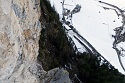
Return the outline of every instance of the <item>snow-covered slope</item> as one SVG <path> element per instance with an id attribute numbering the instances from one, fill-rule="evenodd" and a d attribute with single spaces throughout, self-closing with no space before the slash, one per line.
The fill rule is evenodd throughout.
<path id="1" fill-rule="evenodd" d="M 94 46 L 99 53 L 103 56 L 114 66 L 118 69 L 119 69 L 120 72 L 125 73 L 122 69 L 119 63 L 117 55 L 115 51 L 112 47 L 114 46 L 112 45 L 114 40 L 113 39 L 111 36 L 113 34 L 115 34 L 113 30 L 115 28 L 121 25 L 121 18 L 118 19 L 118 17 L 116 13 L 112 10 L 105 10 L 101 7 L 103 4 L 98 3 L 98 1 L 96 0 L 66 0 L 65 3 L 66 3 L 65 7 L 69 9 L 73 9 L 74 8 L 76 4 L 81 4 L 82 7 L 80 12 L 74 15 L 73 16 L 73 21 L 72 19 L 73 25 L 76 29 L 88 42 Z M 63 0 L 50 0 L 53 5 L 55 5 L 55 6 L 61 17 L 62 15 L 62 7 L 60 2 Z M 113 4 L 114 4 L 121 8 L 124 7 L 125 2 L 124 0 L 117 2 L 117 1 L 115 2 L 111 0 L 106 1 Z M 78 41 L 75 40 L 78 47 L 81 51 L 84 50 L 81 46 L 81 45 L 76 42 Z M 122 60 L 124 64 L 125 62 L 125 58 L 123 56 Z M 120 45 L 124 47 L 124 44 L 123 43 Z M 71 31 L 70 34 L 72 36 L 76 34 L 71 34 Z"/>

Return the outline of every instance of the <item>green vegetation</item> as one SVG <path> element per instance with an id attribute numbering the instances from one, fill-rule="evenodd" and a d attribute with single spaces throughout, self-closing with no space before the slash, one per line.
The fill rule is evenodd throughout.
<path id="1" fill-rule="evenodd" d="M 98 58 L 93 56 L 93 57 L 90 55 L 85 53 L 78 57 L 79 60 L 77 64 L 78 71 L 77 75 L 78 73 L 78 76 L 81 80 L 82 81 L 85 83 L 125 83 L 125 78 L 124 80 L 125 76 L 124 75 L 118 72 L 118 70 L 113 67 L 111 67 L 109 68 L 107 64 L 108 63 L 103 63 L 100 65 L 101 62 L 100 62 Z"/>
<path id="2" fill-rule="evenodd" d="M 62 24 L 59 20 L 59 16 L 55 10 L 53 5 L 53 7 L 52 8 L 49 2 L 50 1 L 45 0 L 41 0 L 41 19 L 42 29 L 39 44 L 39 54 L 38 59 L 41 63 L 44 69 L 47 71 L 53 68 L 58 67 L 62 68 L 62 67 L 68 70 L 70 74 L 70 78 L 75 82 L 73 83 L 78 83 L 80 82 L 76 79 L 73 79 L 75 73 L 78 77 L 83 83 L 125 83 L 125 77 L 123 74 L 119 73 L 117 69 L 116 70 L 113 66 L 109 66 L 108 63 L 104 62 L 104 61 L 102 62 L 101 58 L 91 54 L 87 53 L 81 53 L 77 52 L 77 48 L 76 48 L 74 43 L 70 37 L 68 37 L 65 31 L 65 29 L 62 25 Z"/>
<path id="3" fill-rule="evenodd" d="M 61 22 L 59 20 L 59 16 L 53 8 L 51 7 L 49 2 L 45 0 L 41 0 L 41 11 L 42 9 L 41 22 L 43 23 L 40 23 L 46 27 L 45 29 L 42 29 L 39 43 L 40 45 L 39 55 L 38 60 L 39 58 L 41 62 L 42 61 L 43 66 L 45 70 L 49 70 L 56 67 L 65 67 L 63 66 L 69 62 L 69 61 L 72 62 L 72 59 L 71 58 L 76 56 L 75 52 L 72 46 L 72 42 L 69 42 L 67 36 L 65 32 L 65 30 L 62 26 Z"/>

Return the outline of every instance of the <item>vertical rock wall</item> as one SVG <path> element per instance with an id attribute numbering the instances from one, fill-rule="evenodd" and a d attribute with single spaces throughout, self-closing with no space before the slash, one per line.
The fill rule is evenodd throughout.
<path id="1" fill-rule="evenodd" d="M 56 68 L 51 70 L 47 72 L 44 71 L 41 65 L 38 64 L 37 59 L 39 47 L 39 38 L 41 29 L 41 25 L 40 20 L 39 22 L 41 12 L 40 9 L 40 0 L 0 0 L 0 83 L 48 83 L 46 82 L 55 83 L 70 83 L 69 74 L 66 70 Z"/>
<path id="2" fill-rule="evenodd" d="M 38 54 L 39 44 L 38 46 L 40 32 L 41 28 L 40 21 L 39 22 L 40 14 L 40 0 L 0 0 L 0 83 L 36 83 L 38 82 L 37 77 L 39 73 L 38 72 L 38 66 L 36 62 Z"/>

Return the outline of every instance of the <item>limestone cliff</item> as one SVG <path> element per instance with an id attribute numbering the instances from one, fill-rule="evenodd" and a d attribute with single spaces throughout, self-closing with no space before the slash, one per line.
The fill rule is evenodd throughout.
<path id="1" fill-rule="evenodd" d="M 0 0 L 0 83 L 37 83 L 36 74 L 38 74 L 37 71 L 37 65 L 36 61 L 38 53 L 39 46 L 38 44 L 41 27 L 40 20 L 39 22 L 40 15 L 39 0 Z"/>
<path id="2" fill-rule="evenodd" d="M 39 21 L 41 13 L 40 8 L 40 0 L 0 0 L 0 83 L 43 83 L 50 81 L 49 82 L 53 83 L 55 82 L 50 80 L 57 78 L 56 77 L 60 78 L 58 76 L 54 77 L 55 74 L 56 76 L 56 73 L 63 76 L 68 76 L 68 73 L 63 73 L 66 71 L 61 69 L 61 70 L 57 68 L 49 71 L 48 73 L 44 71 L 41 65 L 37 63 L 37 59 L 39 47 L 39 39 L 41 28 L 41 22 Z M 61 83 L 61 81 L 54 81 L 58 83 L 60 82 Z M 67 82 L 70 81 L 68 78 Z M 61 76 L 60 79 L 63 79 Z"/>

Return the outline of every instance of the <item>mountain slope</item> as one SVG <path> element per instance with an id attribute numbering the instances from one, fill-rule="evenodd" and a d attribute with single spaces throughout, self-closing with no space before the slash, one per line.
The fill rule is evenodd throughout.
<path id="1" fill-rule="evenodd" d="M 44 69 L 47 71 L 56 67 L 62 68 L 66 69 L 69 73 L 70 75 L 70 79 L 75 83 L 80 83 L 81 80 L 84 83 L 125 83 L 125 79 L 124 78 L 125 76 L 118 72 L 118 70 L 113 67 L 105 58 L 101 56 L 87 40 L 74 30 L 73 31 L 76 36 L 74 36 L 78 41 L 79 42 L 84 46 L 87 51 L 83 52 L 84 53 L 79 52 L 71 37 L 66 33 L 66 29 L 65 28 L 59 20 L 59 16 L 55 10 L 54 7 L 55 6 L 51 7 L 50 3 L 46 0 L 41 0 L 41 11 L 42 11 L 41 15 L 41 19 L 42 29 L 39 44 L 40 49 L 39 50 L 39 54 L 38 59 L 41 63 Z"/>

